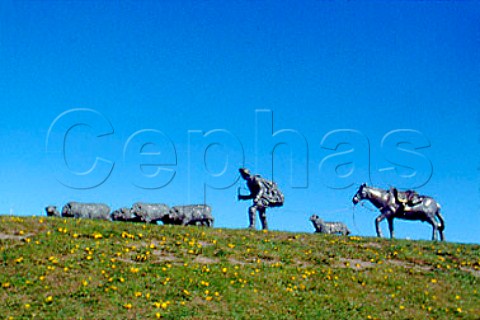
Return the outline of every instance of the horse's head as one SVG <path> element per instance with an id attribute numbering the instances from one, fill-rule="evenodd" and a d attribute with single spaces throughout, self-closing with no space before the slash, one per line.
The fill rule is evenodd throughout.
<path id="1" fill-rule="evenodd" d="M 367 192 L 366 194 L 365 188 L 367 187 L 366 183 L 363 183 L 359 188 L 357 192 L 352 199 L 353 204 L 355 205 L 367 197 Z"/>

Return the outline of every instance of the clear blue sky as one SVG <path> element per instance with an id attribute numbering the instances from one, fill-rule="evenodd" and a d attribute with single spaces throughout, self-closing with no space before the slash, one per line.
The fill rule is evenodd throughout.
<path id="1" fill-rule="evenodd" d="M 415 189 L 440 201 L 446 222 L 447 241 L 480 243 L 480 156 L 480 2 L 470 1 L 364 1 L 357 3 L 346 1 L 134 1 L 8 1 L 0 1 L 0 213 L 24 215 L 45 215 L 43 208 L 50 203 L 59 206 L 70 200 L 107 203 L 114 209 L 138 201 L 163 202 L 172 205 L 207 201 L 212 206 L 217 227 L 239 228 L 247 226 L 247 202 L 236 202 L 237 188 L 244 186 L 235 169 L 244 165 L 267 177 L 274 177 L 286 195 L 285 207 L 267 211 L 271 229 L 314 232 L 308 219 L 313 212 L 328 220 L 345 221 L 356 235 L 374 236 L 374 213 L 359 206 L 353 219 L 351 198 L 362 181 L 385 189 L 391 185 Z M 432 231 L 425 223 L 396 220 L 396 234 L 398 238 L 429 239 Z M 88 173 L 97 156 L 106 159 Z M 139 156 L 139 150 L 161 155 Z M 141 167 L 139 163 L 161 165 Z"/>

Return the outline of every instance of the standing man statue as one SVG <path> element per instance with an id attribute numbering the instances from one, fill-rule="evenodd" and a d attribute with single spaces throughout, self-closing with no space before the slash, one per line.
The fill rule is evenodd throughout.
<path id="1" fill-rule="evenodd" d="M 268 227 L 266 215 L 266 209 L 269 207 L 278 207 L 283 205 L 284 200 L 284 196 L 277 186 L 275 182 L 267 180 L 258 175 L 252 175 L 248 169 L 244 168 L 240 168 L 239 171 L 242 177 L 246 182 L 247 186 L 250 191 L 250 195 L 242 195 L 238 192 L 238 200 L 248 200 L 253 199 L 253 205 L 249 207 L 248 211 L 249 215 L 249 229 L 255 229 L 255 217 L 257 210 L 259 215 L 263 230 L 268 230 Z"/>

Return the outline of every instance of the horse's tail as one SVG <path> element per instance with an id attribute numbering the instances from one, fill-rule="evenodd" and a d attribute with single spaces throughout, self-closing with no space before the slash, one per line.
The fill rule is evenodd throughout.
<path id="1" fill-rule="evenodd" d="M 437 203 L 437 208 L 436 215 L 439 220 L 441 225 L 439 227 L 439 231 L 444 231 L 445 227 L 445 225 L 443 217 L 440 212 L 441 208 L 442 207 L 438 204 Z"/>

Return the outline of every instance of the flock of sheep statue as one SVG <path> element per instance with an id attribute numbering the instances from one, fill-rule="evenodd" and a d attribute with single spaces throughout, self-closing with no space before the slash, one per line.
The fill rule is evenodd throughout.
<path id="1" fill-rule="evenodd" d="M 163 224 L 184 225 L 192 225 L 213 227 L 214 220 L 210 206 L 204 204 L 186 205 L 170 207 L 165 204 L 161 204 L 137 202 L 130 208 L 124 207 L 111 212 L 109 205 L 98 203 L 91 203 L 69 202 L 62 207 L 62 212 L 59 212 L 56 206 L 50 205 L 45 208 L 47 216 L 77 218 L 130 222 L 151 223 L 155 224 L 161 221 Z M 316 215 L 312 215 L 310 219 L 317 233 L 336 234 L 347 235 L 351 233 L 343 222 L 326 222 Z"/>
<path id="2" fill-rule="evenodd" d="M 56 206 L 47 206 L 46 211 L 48 216 L 94 219 L 113 221 L 153 223 L 155 224 L 160 221 L 164 224 L 187 225 L 194 225 L 213 226 L 214 219 L 211 213 L 211 207 L 207 205 L 193 205 L 175 206 L 171 208 L 165 204 L 158 204 L 137 202 L 130 208 L 121 208 L 111 212 L 109 205 L 98 203 L 91 203 L 69 202 L 63 206 L 61 213 L 57 210 Z"/>

